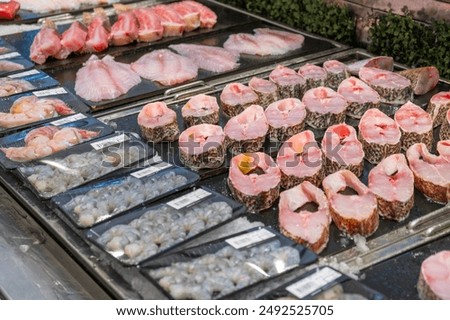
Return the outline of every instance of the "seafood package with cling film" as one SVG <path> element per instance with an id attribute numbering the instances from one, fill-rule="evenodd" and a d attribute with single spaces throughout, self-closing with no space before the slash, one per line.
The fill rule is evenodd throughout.
<path id="1" fill-rule="evenodd" d="M 130 172 L 122 173 L 115 177 L 94 184 L 90 184 L 82 187 L 65 192 L 53 198 L 52 203 L 77 226 L 81 228 L 90 227 L 98 223 L 141 205 L 150 203 L 189 187 L 196 183 L 200 179 L 197 174 L 184 168 L 174 166 L 165 162 L 157 162 L 143 168 L 134 169 Z"/>
<path id="2" fill-rule="evenodd" d="M 90 111 L 89 107 L 72 94 L 62 87 L 56 87 L 50 89 L 40 90 L 7 97 L 0 99 L 0 136 L 13 131 L 17 131 L 28 127 L 33 126 L 47 122 L 58 120 L 62 117 L 67 116 L 71 116 L 77 113 L 86 113 Z"/>
<path id="3" fill-rule="evenodd" d="M 68 150 L 62 151 L 56 155 L 49 156 L 39 160 L 24 164 L 15 171 L 19 176 L 30 188 L 37 196 L 44 199 L 48 199 L 56 195 L 89 182 L 138 162 L 154 155 L 154 151 L 144 142 L 130 133 L 121 133 L 106 138 L 97 140 L 93 142 L 88 142 L 75 146 Z"/>
<path id="4" fill-rule="evenodd" d="M 5 97 L 28 91 L 45 89 L 56 86 L 59 84 L 57 80 L 54 79 L 47 74 L 39 70 L 33 69 L 17 73 L 11 74 L 6 77 L 0 78 L 0 97 Z"/>
<path id="5" fill-rule="evenodd" d="M 297 267 L 302 267 L 312 263 L 318 258 L 313 252 L 300 245 L 296 244 L 269 227 L 258 227 L 207 243 L 150 260 L 141 266 L 141 272 L 161 289 L 168 298 L 175 299 L 232 299 L 234 294 L 247 287 L 259 284 L 266 279 L 273 278 Z"/>
<path id="6" fill-rule="evenodd" d="M 86 237 L 103 250 L 126 265 L 136 265 L 152 257 L 165 253 L 186 241 L 191 240 L 243 214 L 246 210 L 242 205 L 214 191 L 203 187 L 190 191 L 169 201 L 164 198 L 164 203 L 137 209 L 99 224 L 86 232 Z"/>
<path id="7" fill-rule="evenodd" d="M 15 169 L 22 163 L 33 161 L 52 155 L 87 141 L 101 138 L 114 133 L 114 129 L 93 117 L 78 113 L 71 116 L 57 120 L 41 126 L 25 130 L 0 138 L 0 165 L 7 169 Z"/>
<path id="8" fill-rule="evenodd" d="M 12 73 L 25 70 L 30 69 L 34 67 L 34 63 L 25 58 L 19 53 L 15 51 L 11 52 L 3 53 L 0 50 L 0 76 L 3 76 Z"/>
<path id="9" fill-rule="evenodd" d="M 293 280 L 263 295 L 258 299 L 269 300 L 379 300 L 386 299 L 384 295 L 376 291 L 340 272 L 328 266 L 322 266 L 304 274 Z M 318 314 L 327 314 L 326 311 L 318 309 Z"/>

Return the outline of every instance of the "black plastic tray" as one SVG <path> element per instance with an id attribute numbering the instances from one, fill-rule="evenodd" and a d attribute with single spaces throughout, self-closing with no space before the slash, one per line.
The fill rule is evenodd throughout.
<path id="1" fill-rule="evenodd" d="M 193 236 L 186 238 L 181 242 L 175 244 L 168 248 L 164 249 L 153 255 L 138 261 L 128 261 L 121 258 L 121 256 L 114 256 L 114 254 L 106 249 L 98 240 L 100 236 L 111 228 L 118 225 L 128 224 L 134 220 L 139 218 L 147 212 L 152 210 L 156 210 L 161 207 L 166 206 L 167 198 L 162 203 L 137 209 L 120 216 L 111 219 L 105 222 L 101 223 L 86 231 L 86 237 L 94 244 L 118 260 L 125 265 L 135 265 L 143 263 L 145 261 L 152 260 L 156 257 L 163 255 L 168 252 L 174 250 L 181 245 L 191 241 L 242 215 L 246 209 L 243 205 L 214 191 L 207 188 L 202 187 L 194 190 L 202 189 L 210 193 L 207 197 L 188 206 L 175 210 L 182 213 L 188 208 L 192 207 L 199 203 L 208 201 L 215 202 L 226 202 L 233 210 L 232 217 L 204 230 Z M 177 197 L 171 197 L 170 200 L 176 199 L 194 191 L 190 190 L 177 195 Z"/>
<path id="2" fill-rule="evenodd" d="M 72 110 L 74 114 L 77 113 L 89 113 L 90 109 L 74 95 L 69 92 L 65 89 L 61 87 L 57 87 L 52 89 L 30 92 L 22 94 L 13 95 L 8 97 L 0 98 L 0 112 L 8 113 L 11 107 L 15 101 L 21 98 L 26 96 L 37 95 L 42 96 L 42 99 L 53 98 L 59 99 L 66 103 Z M 11 132 L 19 131 L 26 128 L 43 124 L 47 122 L 51 122 L 56 121 L 67 116 L 57 116 L 55 117 L 46 119 L 15 127 L 9 128 L 0 127 L 0 136 L 4 135 Z M 51 92 L 62 92 L 60 93 L 53 93 Z"/>
<path id="3" fill-rule="evenodd" d="M 100 121 L 95 118 L 81 114 L 76 114 L 72 117 L 76 117 L 80 116 L 85 118 L 67 123 L 64 123 L 59 125 L 55 122 L 54 126 L 55 126 L 61 129 L 67 127 L 72 127 L 80 129 L 98 132 L 97 136 L 91 139 L 86 140 L 84 141 L 89 141 L 99 139 L 111 134 L 114 132 L 114 129 Z M 27 134 L 31 131 L 38 128 L 37 126 L 36 128 L 23 130 L 23 131 L 6 136 L 0 139 L 0 148 L 21 147 L 25 146 L 24 140 Z M 10 160 L 5 154 L 2 150 L 0 153 L 0 165 L 7 169 L 15 169 L 23 163 Z M 49 123 L 41 127 L 49 126 L 53 125 L 53 123 Z M 69 121 L 70 121 L 70 117 L 63 119 Z M 58 152 L 53 154 L 54 155 L 58 155 Z M 58 123 L 62 120 L 57 120 Z"/>
<path id="4" fill-rule="evenodd" d="M 80 223 L 76 213 L 66 208 L 66 205 L 76 197 L 87 194 L 90 191 L 96 189 L 100 189 L 113 185 L 117 185 L 129 177 L 134 173 L 138 171 L 144 170 L 149 167 L 144 168 L 140 168 L 127 173 L 98 183 L 86 185 L 82 187 L 65 192 L 57 196 L 52 198 L 51 202 L 56 208 L 70 219 L 73 224 L 79 228 L 86 228 L 86 226 L 82 226 Z M 125 213 L 137 207 L 150 204 L 194 185 L 199 180 L 199 176 L 195 173 L 189 170 L 183 168 L 171 166 L 148 176 L 142 178 L 142 180 L 153 179 L 157 179 L 170 172 L 173 172 L 177 175 L 183 176 L 187 179 L 186 183 L 159 195 L 153 198 L 148 199 L 141 203 L 130 207 L 123 211 L 117 212 L 96 221 L 94 225 Z M 150 167 L 156 167 L 162 163 L 158 163 Z"/>
<path id="5" fill-rule="evenodd" d="M 36 195 L 42 199 L 48 199 L 58 194 L 96 180 L 133 164 L 134 163 L 153 156 L 154 154 L 153 149 L 141 140 L 130 133 L 124 133 L 120 134 L 114 135 L 104 139 L 96 140 L 93 142 L 88 142 L 77 145 L 70 149 L 62 151 L 56 155 L 50 156 L 43 159 L 25 164 L 19 167 L 14 171 L 19 177 Z M 46 194 L 43 194 L 36 189 L 28 180 L 29 174 L 26 172 L 28 168 L 44 165 L 52 166 L 55 160 L 62 159 L 70 155 L 80 154 L 90 152 L 92 151 L 116 158 L 120 158 L 121 162 L 112 171 L 106 172 L 77 184 L 70 187 L 65 190 L 55 193 L 46 192 Z M 119 143 L 109 144 L 103 148 L 97 150 L 91 145 L 94 143 L 98 144 L 106 140 L 107 140 L 116 138 L 124 134 L 128 140 Z M 139 148 L 138 159 L 133 161 L 128 158 L 123 160 L 117 148 L 122 148 L 126 152 L 132 148 Z M 61 172 L 69 168 L 60 168 Z"/>
<path id="6" fill-rule="evenodd" d="M 25 71 L 34 67 L 34 63 L 25 58 L 17 52 L 8 52 L 10 53 L 0 54 L 0 62 L 3 61 L 7 61 L 15 63 L 17 63 L 23 66 L 23 70 L 14 71 L 10 71 L 0 70 L 0 76 L 4 76 L 12 73 L 21 71 Z"/>
<path id="7" fill-rule="evenodd" d="M 36 69 L 30 69 L 32 70 L 23 71 L 11 74 L 4 78 L 13 78 L 17 80 L 24 80 L 30 82 L 35 88 L 21 92 L 22 93 L 33 91 L 41 90 L 57 86 L 59 82 L 44 72 Z M 13 96 L 17 94 L 12 94 L 8 96 Z M 5 97 L 0 97 L 1 99 Z"/>
<path id="8" fill-rule="evenodd" d="M 359 295 L 369 300 L 380 300 L 385 299 L 384 295 L 332 268 L 327 266 L 322 266 L 310 271 L 309 271 L 303 275 L 285 284 L 258 298 L 264 300 L 297 299 L 308 300 L 315 299 L 317 295 L 329 289 L 338 284 L 342 286 L 344 294 Z M 305 294 L 300 296 L 293 295 L 287 288 L 294 284 L 298 284 L 299 281 L 303 281 L 299 287 L 299 292 Z M 318 272 L 327 272 L 327 274 L 321 274 L 320 277 Z M 314 277 L 318 277 L 320 282 L 318 282 Z M 309 278 L 311 280 L 304 280 Z"/>
<path id="9" fill-rule="evenodd" d="M 175 299 L 160 286 L 157 280 L 150 275 L 150 271 L 155 269 L 167 267 L 178 262 L 188 262 L 208 254 L 213 254 L 226 247 L 231 247 L 226 241 L 237 236 L 243 235 L 263 229 L 267 230 L 274 234 L 274 237 L 263 240 L 244 247 L 238 250 L 260 246 L 278 239 L 282 247 L 293 247 L 299 252 L 300 258 L 300 264 L 295 268 L 307 266 L 317 260 L 317 255 L 303 246 L 296 243 L 269 227 L 257 227 L 223 238 L 212 241 L 201 245 L 176 252 L 154 259 L 148 261 L 142 264 L 141 269 L 141 273 L 163 292 L 170 299 Z M 241 291 L 246 290 L 252 287 L 263 284 L 265 280 L 262 280 L 228 294 L 219 298 L 220 299 L 233 299 L 233 296 Z M 293 269 L 288 269 L 268 279 L 273 279 L 283 274 L 288 272 Z"/>

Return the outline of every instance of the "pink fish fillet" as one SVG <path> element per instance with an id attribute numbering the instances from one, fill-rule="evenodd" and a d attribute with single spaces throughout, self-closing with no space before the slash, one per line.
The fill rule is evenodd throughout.
<path id="1" fill-rule="evenodd" d="M 418 143 L 413 145 L 407 150 L 406 155 L 411 169 L 414 175 L 416 188 L 428 197 L 433 200 L 440 203 L 447 203 L 450 199 L 450 160 L 445 156 L 437 156 L 429 153 L 424 143 Z"/>
<path id="2" fill-rule="evenodd" d="M 63 32 L 61 42 L 62 46 L 67 49 L 71 52 L 76 52 L 81 51 L 85 44 L 87 37 L 87 32 L 86 27 L 79 22 L 75 20 L 67 30 Z"/>
<path id="3" fill-rule="evenodd" d="M 444 250 L 428 257 L 422 263 L 417 287 L 420 298 L 427 300 L 431 299 L 436 300 L 450 300 L 450 250 Z"/>
<path id="4" fill-rule="evenodd" d="M 120 11 L 125 9 L 117 9 L 118 8 L 122 8 L 122 6 L 118 7 L 116 6 L 116 10 L 119 10 L 118 20 L 112 25 L 109 38 L 113 45 L 120 46 L 128 44 L 133 42 L 138 38 L 139 28 L 138 22 L 132 10 L 129 10 L 121 12 Z"/>
<path id="5" fill-rule="evenodd" d="M 51 21 L 47 20 L 40 31 L 36 35 L 30 48 L 30 59 L 38 64 L 43 64 L 48 57 L 56 55 L 61 49 L 60 36 L 56 30 L 54 25 Z"/>
<path id="6" fill-rule="evenodd" d="M 188 5 L 196 10 L 200 13 L 200 18 L 201 28 L 213 28 L 217 22 L 217 17 L 216 13 L 206 6 L 202 4 L 195 1 L 183 1 L 181 2 L 184 6 Z"/>
<path id="7" fill-rule="evenodd" d="M 329 227 L 331 220 L 327 198 L 322 190 L 318 188 L 309 182 L 305 181 L 299 185 L 288 190 L 281 192 L 280 197 L 278 218 L 281 232 L 285 235 L 297 242 L 306 245 L 316 253 L 320 253 L 327 245 L 329 238 Z M 301 207 L 311 203 L 317 205 L 317 210 L 310 211 Z"/>
<path id="8" fill-rule="evenodd" d="M 174 45 L 170 45 L 169 48 L 190 59 L 200 68 L 209 71 L 217 73 L 230 71 L 238 67 L 239 54 L 234 53 L 220 47 L 209 46 L 205 45 L 185 44 L 176 44 Z"/>
<path id="9" fill-rule="evenodd" d="M 157 14 L 150 8 L 139 8 L 132 11 L 136 17 L 138 21 L 139 28 L 138 33 L 138 37 L 139 41 L 144 42 L 151 42 L 159 40 L 163 37 L 164 28 L 161 23 L 161 20 Z"/>
<path id="10" fill-rule="evenodd" d="M 159 16 L 162 25 L 164 29 L 163 36 L 164 37 L 180 36 L 183 34 L 185 27 L 185 23 L 181 17 L 171 6 L 167 5 L 157 5 L 150 8 Z"/>
<path id="11" fill-rule="evenodd" d="M 369 189 L 376 195 L 377 199 L 379 215 L 392 220 L 401 221 L 407 218 L 414 204 L 414 176 L 412 172 L 409 168 L 404 154 L 394 154 L 384 159 L 375 167 L 370 171 L 368 181 Z"/>
<path id="12" fill-rule="evenodd" d="M 314 133 L 310 130 L 306 130 L 293 136 L 284 142 L 279 151 L 277 156 L 276 161 L 282 172 L 282 187 L 287 189 L 299 184 L 304 181 L 308 181 L 319 186 L 323 178 L 322 153 L 315 139 Z"/>
<path id="13" fill-rule="evenodd" d="M 105 12 L 100 8 L 95 9 L 93 14 L 85 13 L 83 18 L 85 23 L 88 25 L 88 33 L 87 38 L 84 49 L 85 52 L 99 52 L 103 51 L 108 48 L 109 44 L 109 20 Z"/>
<path id="14" fill-rule="evenodd" d="M 381 69 L 391 71 L 393 71 L 393 67 L 394 61 L 392 57 L 386 56 L 377 56 L 379 57 L 374 57 L 358 61 L 347 65 L 347 68 L 350 73 L 357 76 L 361 68 L 365 67 L 369 67 Z"/>
<path id="15" fill-rule="evenodd" d="M 132 88 L 141 82 L 141 78 L 137 73 L 133 71 L 130 65 L 125 63 L 116 62 L 113 57 L 107 54 L 102 60 L 108 69 L 110 76 L 117 85 L 117 86 L 124 94 Z"/>
<path id="16" fill-rule="evenodd" d="M 375 196 L 351 171 L 345 170 L 341 170 L 328 176 L 324 179 L 322 184 L 330 206 L 330 211 L 332 218 L 338 229 L 351 236 L 358 234 L 366 237 L 371 235 L 377 230 L 379 223 L 379 217 L 377 211 L 377 201 Z M 352 194 L 346 194 L 349 189 Z"/>
<path id="17" fill-rule="evenodd" d="M 155 81 L 165 86 L 170 86 L 186 82 L 197 77 L 198 72 L 198 68 L 194 62 L 187 58 L 174 53 L 167 49 L 163 49 L 159 50 L 156 50 L 144 55 L 135 62 L 131 64 L 131 68 L 143 78 Z"/>
<path id="18" fill-rule="evenodd" d="M 331 126 L 327 129 L 322 140 L 322 150 L 325 156 L 325 162 L 326 164 L 325 169 L 327 175 L 343 169 L 348 169 L 358 176 L 362 175 L 364 152 L 361 142 L 358 140 L 356 130 L 351 126 L 344 123 Z"/>
<path id="19" fill-rule="evenodd" d="M 177 2 L 170 4 L 171 8 L 175 10 L 180 16 L 183 20 L 185 24 L 185 28 L 184 30 L 185 32 L 189 32 L 194 30 L 200 27 L 201 22 L 200 21 L 200 13 L 198 9 L 197 9 L 193 6 L 181 1 L 182 2 Z"/>
<path id="20" fill-rule="evenodd" d="M 296 33 L 289 32 L 285 31 L 272 29 L 268 28 L 256 28 L 258 29 L 254 29 L 254 33 L 259 37 L 260 36 L 272 36 L 270 37 L 281 39 L 284 43 L 289 49 L 290 50 L 294 50 L 298 49 L 302 47 L 305 39 L 303 35 Z"/>

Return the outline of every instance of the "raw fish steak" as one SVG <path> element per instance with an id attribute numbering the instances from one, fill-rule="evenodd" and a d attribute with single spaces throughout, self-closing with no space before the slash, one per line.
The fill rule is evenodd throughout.
<path id="1" fill-rule="evenodd" d="M 258 152 L 263 146 L 269 127 L 263 108 L 258 105 L 251 105 L 235 117 L 230 118 L 224 128 L 224 130 L 226 137 L 226 145 L 232 154 L 238 154 L 244 152 Z"/>
<path id="2" fill-rule="evenodd" d="M 436 127 L 444 123 L 447 111 L 450 109 L 450 91 L 446 92 L 440 92 L 432 96 L 430 100 L 427 108 L 427 112 L 431 115 L 433 122 L 433 127 Z"/>
<path id="3" fill-rule="evenodd" d="M 306 107 L 307 112 L 306 123 L 310 126 L 317 129 L 324 129 L 332 125 L 345 122 L 345 119 L 348 102 L 344 97 L 333 90 L 325 87 L 318 87 L 306 91 L 302 99 L 302 101 Z"/>
<path id="4" fill-rule="evenodd" d="M 163 141 L 173 141 L 178 138 L 179 132 L 176 113 L 163 102 L 147 103 L 140 112 L 137 118 L 137 121 L 140 128 L 142 136 L 148 141 L 156 143 Z"/>
<path id="5" fill-rule="evenodd" d="M 360 69 L 359 74 L 359 78 L 365 82 L 380 94 L 381 102 L 392 104 L 404 104 L 408 101 L 412 100 L 413 96 L 413 93 L 410 80 L 394 72 L 373 68 L 365 67 Z"/>
<path id="6" fill-rule="evenodd" d="M 33 40 L 33 42 L 30 48 L 30 59 L 38 64 L 43 64 L 48 57 L 55 56 L 61 49 L 60 37 L 52 20 L 46 19 L 45 23 Z"/>
<path id="7" fill-rule="evenodd" d="M 221 73 L 236 69 L 239 65 L 238 61 L 239 59 L 239 55 L 233 52 L 231 52 L 221 47 L 217 47 L 204 45 L 186 44 L 176 44 L 168 46 L 169 48 L 190 59 L 200 68 L 209 71 L 217 73 Z"/>
<path id="8" fill-rule="evenodd" d="M 329 60 L 323 63 L 323 67 L 327 73 L 327 86 L 333 89 L 333 90 L 337 90 L 341 82 L 350 76 L 346 65 L 343 63 L 337 60 Z"/>
<path id="9" fill-rule="evenodd" d="M 322 87 L 326 85 L 327 77 L 327 73 L 325 69 L 321 67 L 314 65 L 315 64 L 306 63 L 306 64 L 300 67 L 298 71 L 298 72 L 306 81 L 306 90 L 307 90 L 318 87 Z"/>
<path id="10" fill-rule="evenodd" d="M 422 262 L 417 288 L 420 299 L 446 300 L 450 300 L 450 250 L 444 250 L 430 256 Z"/>
<path id="11" fill-rule="evenodd" d="M 338 229 L 351 236 L 358 234 L 362 236 L 367 237 L 374 233 L 377 229 L 379 224 L 379 217 L 377 211 L 377 201 L 375 195 L 350 171 L 346 170 L 342 170 L 327 176 L 324 180 L 322 184 L 329 203 L 331 216 Z"/>
<path id="12" fill-rule="evenodd" d="M 192 7 L 200 13 L 200 18 L 201 28 L 207 28 L 209 29 L 214 27 L 217 22 L 217 17 L 216 13 L 206 6 L 198 2 L 188 0 L 186 1 L 179 2 L 184 5 Z"/>
<path id="13" fill-rule="evenodd" d="M 291 188 L 305 181 L 309 181 L 315 185 L 320 185 L 324 176 L 324 171 L 322 163 L 322 152 L 317 143 L 313 132 L 309 130 L 306 130 L 293 136 L 284 142 L 278 153 L 276 161 L 282 172 L 282 187 L 285 189 Z"/>
<path id="14" fill-rule="evenodd" d="M 433 66 L 423 67 L 414 69 L 410 69 L 399 72 L 399 74 L 407 78 L 411 81 L 414 94 L 418 95 L 422 95 L 430 91 L 435 88 L 439 81 L 439 72 L 437 68 Z"/>
<path id="15" fill-rule="evenodd" d="M 95 8 L 93 14 L 84 12 L 83 17 L 84 23 L 88 26 L 87 29 L 88 35 L 85 43 L 84 52 L 100 52 L 105 50 L 109 47 L 109 43 L 110 23 L 105 11 L 101 8 Z"/>
<path id="16" fill-rule="evenodd" d="M 307 181 L 286 191 L 281 192 L 280 196 L 278 220 L 279 220 L 280 231 L 285 235 L 298 243 L 305 245 L 315 252 L 320 253 L 327 245 L 329 238 L 329 227 L 331 220 L 327 199 L 323 191 Z M 305 205 L 311 204 L 315 206 L 312 210 L 308 210 Z"/>
<path id="17" fill-rule="evenodd" d="M 375 167 L 370 171 L 368 181 L 369 189 L 377 196 L 378 211 L 381 216 L 387 219 L 401 221 L 407 218 L 414 204 L 414 176 L 407 163 L 404 154 L 393 154 L 384 159 Z"/>
<path id="18" fill-rule="evenodd" d="M 153 42 L 158 40 L 163 37 L 164 28 L 161 23 L 161 19 L 151 8 L 147 7 L 145 8 L 136 8 L 133 12 L 138 22 L 139 27 L 138 34 L 138 40 L 141 42 Z"/>
<path id="19" fill-rule="evenodd" d="M 360 121 L 358 128 L 359 128 L 359 139 L 362 143 L 366 159 L 373 164 L 379 163 L 383 159 L 389 155 L 397 153 L 400 153 L 401 145 L 401 132 L 396 122 L 378 109 L 369 109 L 364 114 Z"/>
<path id="20" fill-rule="evenodd" d="M 351 77 L 342 81 L 339 86 L 337 92 L 341 95 L 348 101 L 347 114 L 348 116 L 359 119 L 368 109 L 375 108 L 379 108 L 380 104 L 380 95 L 373 89 L 365 83 L 357 78 Z"/>
<path id="21" fill-rule="evenodd" d="M 182 19 L 184 21 L 185 25 L 184 31 L 189 32 L 199 28 L 201 23 L 200 20 L 200 13 L 198 9 L 191 5 L 182 1 L 181 2 L 177 2 L 170 4 L 170 7 L 176 11 Z"/>
<path id="22" fill-rule="evenodd" d="M 347 69 L 351 74 L 356 76 L 358 75 L 361 68 L 366 67 L 370 67 L 389 71 L 393 71 L 393 67 L 394 61 L 392 57 L 386 56 L 377 56 L 379 57 L 374 57 L 358 61 L 347 65 Z"/>
<path id="23" fill-rule="evenodd" d="M 415 187 L 430 199 L 440 203 L 447 203 L 450 199 L 450 159 L 444 155 L 437 156 L 429 153 L 424 143 L 418 143 L 413 145 L 407 150 L 406 155 L 410 167 L 414 175 L 415 183 Z"/>
<path id="24" fill-rule="evenodd" d="M 82 50 L 85 44 L 87 37 L 87 30 L 85 26 L 78 21 L 74 21 L 71 25 L 67 30 L 63 32 L 61 41 L 61 45 L 69 51 L 72 52 L 78 52 Z"/>
<path id="25" fill-rule="evenodd" d="M 216 97 L 203 94 L 199 94 L 192 97 L 182 108 L 182 116 L 187 127 L 191 126 L 205 123 L 212 124 L 218 124 L 219 120 L 219 106 Z"/>
<path id="26" fill-rule="evenodd" d="M 150 7 L 159 17 L 161 21 L 161 25 L 162 25 L 164 29 L 163 33 L 163 37 L 181 36 L 183 33 L 186 25 L 182 18 L 171 6 L 167 5 L 158 5 Z"/>
<path id="27" fill-rule="evenodd" d="M 304 104 L 299 99 L 291 98 L 287 98 L 275 102 L 269 105 L 265 111 L 266 117 L 269 124 L 269 137 L 271 141 L 278 141 L 282 142 L 288 139 L 294 135 L 301 132 L 304 127 L 306 115 L 306 110 Z"/>
<path id="28" fill-rule="evenodd" d="M 395 112 L 394 118 L 400 129 L 402 134 L 401 140 L 402 144 L 402 149 L 406 150 L 413 144 L 421 142 L 425 144 L 429 150 L 431 149 L 433 138 L 433 126 L 431 116 L 425 110 L 411 102 L 408 102 Z"/>
<path id="29" fill-rule="evenodd" d="M 441 140 L 449 140 L 450 138 L 450 110 L 448 110 L 446 116 L 446 117 L 440 129 L 440 131 L 439 136 Z"/>
<path id="30" fill-rule="evenodd" d="M 301 98 L 305 92 L 306 86 L 306 80 L 294 70 L 284 66 L 279 65 L 269 74 L 269 80 L 273 82 L 277 85 L 278 89 L 278 95 L 280 99 L 287 98 Z"/>
<path id="31" fill-rule="evenodd" d="M 252 90 L 248 87 L 243 84 L 239 83 L 230 83 L 225 86 L 221 93 L 220 98 L 223 113 L 229 117 L 232 117 L 237 115 L 244 111 L 249 106 L 254 104 L 258 104 L 259 100 L 258 95 Z"/>
<path id="32" fill-rule="evenodd" d="M 249 81 L 248 86 L 259 96 L 259 103 L 263 108 L 267 108 L 267 106 L 274 102 L 278 100 L 278 89 L 275 83 L 271 81 L 256 77 L 254 77 Z"/>
<path id="33" fill-rule="evenodd" d="M 118 18 L 111 28 L 111 32 L 109 37 L 113 45 L 120 46 L 128 44 L 134 42 L 138 38 L 139 28 L 138 22 L 134 13 L 133 10 L 129 9 L 126 5 L 116 4 L 113 6 L 118 14 Z"/>
<path id="34" fill-rule="evenodd" d="M 167 49 L 161 49 L 159 50 L 155 50 L 142 56 L 138 60 L 131 64 L 131 68 L 143 78 L 155 81 L 164 86 L 171 86 L 191 80 L 197 77 L 198 72 L 198 68 L 192 60 L 174 53 Z"/>
<path id="35" fill-rule="evenodd" d="M 281 173 L 277 165 L 269 155 L 261 152 L 254 153 L 245 153 L 232 157 L 227 183 L 234 198 L 245 205 L 250 212 L 258 212 L 268 208 L 277 200 L 279 196 Z"/>
<path id="36" fill-rule="evenodd" d="M 343 169 L 349 170 L 357 176 L 362 175 L 364 160 L 364 151 L 361 142 L 358 140 L 356 130 L 351 126 L 344 123 L 331 126 L 327 129 L 322 140 L 321 147 L 322 145 L 322 150 L 325 156 L 325 176 Z"/>

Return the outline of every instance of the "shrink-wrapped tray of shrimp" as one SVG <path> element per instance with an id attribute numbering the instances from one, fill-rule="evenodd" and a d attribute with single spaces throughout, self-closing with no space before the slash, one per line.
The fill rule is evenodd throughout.
<path id="1" fill-rule="evenodd" d="M 378 292 L 340 272 L 328 266 L 321 266 L 298 277 L 258 298 L 264 300 L 380 300 L 385 299 L 384 295 Z M 318 314 L 327 314 L 325 310 L 318 309 Z"/>
<path id="2" fill-rule="evenodd" d="M 39 160 L 24 164 L 16 169 L 18 175 L 35 194 L 44 199 L 48 199 L 58 194 L 92 181 L 106 175 L 124 168 L 146 158 L 153 156 L 154 151 L 144 142 L 130 133 L 120 133 L 106 138 L 92 142 L 88 142 L 75 146 L 68 150 L 62 151 L 57 155 L 48 156 Z"/>
<path id="3" fill-rule="evenodd" d="M 303 267 L 312 263 L 317 259 L 316 254 L 302 246 L 295 243 L 269 227 L 258 227 L 207 243 L 163 256 L 159 258 L 150 260 L 141 265 L 141 272 L 161 289 L 169 299 L 200 299 L 204 300 L 215 299 L 232 299 L 234 294 L 243 289 L 253 285 L 259 284 L 264 280 L 276 277 L 294 268 Z"/>
<path id="4" fill-rule="evenodd" d="M 52 198 L 52 203 L 77 226 L 81 228 L 90 227 L 100 222 L 132 209 L 138 206 L 150 203 L 189 187 L 196 183 L 200 177 L 197 174 L 189 170 L 179 167 L 177 167 L 165 162 L 158 162 L 143 168 L 135 169 L 130 172 L 120 174 L 116 177 L 68 191 Z"/>
<path id="5" fill-rule="evenodd" d="M 68 149 L 76 145 L 92 140 L 101 138 L 114 133 L 114 129 L 93 117 L 78 113 L 71 116 L 57 120 L 33 129 L 28 129 L 0 138 L 0 165 L 7 169 L 16 169 L 20 164 L 40 159 Z"/>
<path id="6" fill-rule="evenodd" d="M 4 135 L 9 132 L 22 130 L 28 127 L 34 126 L 48 122 L 58 120 L 62 117 L 74 115 L 76 113 L 86 113 L 90 111 L 87 106 L 72 94 L 62 87 L 56 87 L 51 89 L 39 90 L 7 97 L 0 99 L 0 135 Z"/>
<path id="7" fill-rule="evenodd" d="M 8 74 L 33 68 L 35 64 L 23 57 L 20 53 L 15 51 L 11 52 L 3 53 L 0 50 L 0 77 Z"/>
<path id="8" fill-rule="evenodd" d="M 188 191 L 163 203 L 136 209 L 125 214 L 111 219 L 95 226 L 86 232 L 87 238 L 102 249 L 125 265 L 136 265 L 148 259 L 164 253 L 187 241 L 191 240 L 225 223 L 242 215 L 246 211 L 244 206 L 214 191 L 202 187 L 197 189 Z"/>
<path id="9" fill-rule="evenodd" d="M 6 97 L 17 94 L 30 91 L 37 90 L 41 90 L 57 86 L 59 82 L 45 73 L 39 70 L 35 69 L 25 71 L 16 73 L 0 78 L 0 97 Z"/>

